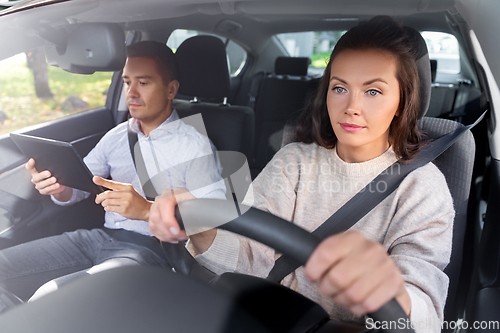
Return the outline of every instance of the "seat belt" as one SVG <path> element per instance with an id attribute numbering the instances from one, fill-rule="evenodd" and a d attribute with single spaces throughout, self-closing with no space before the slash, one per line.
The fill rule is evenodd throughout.
<path id="1" fill-rule="evenodd" d="M 164 259 L 178 272 L 197 277 L 203 281 L 210 282 L 216 275 L 197 263 L 197 262 L 189 253 L 185 247 L 184 241 L 177 244 L 162 242 L 157 239 L 160 245 L 164 255 Z M 133 131 L 129 122 L 127 127 L 129 145 L 132 158 L 144 192 L 147 199 L 153 202 L 158 194 L 151 181 L 149 178 L 140 147 L 138 143 L 138 137 L 137 133 Z M 181 260 L 172 261 L 166 253 L 168 253 Z"/>
<path id="2" fill-rule="evenodd" d="M 127 127 L 129 146 L 133 161 L 142 187 L 145 195 L 148 200 L 154 201 L 158 194 L 151 181 L 149 178 L 145 164 L 140 147 L 138 143 L 138 137 L 137 133 L 133 131 L 129 122 Z"/>
<path id="3" fill-rule="evenodd" d="M 427 164 L 437 158 L 466 132 L 480 122 L 488 111 L 487 109 L 473 124 L 466 126 L 461 125 L 453 131 L 438 138 L 421 148 L 416 158 L 408 163 L 402 163 L 396 162 L 381 173 L 316 229 L 312 233 L 323 239 L 331 235 L 346 231 L 373 209 L 396 189 L 407 175 L 414 170 Z M 275 261 L 275 264 L 266 279 L 276 282 L 280 281 L 289 274 L 296 270 L 301 265 L 284 255 Z M 385 191 L 377 191 L 377 193 L 373 193 L 373 188 L 379 184 L 386 184 Z M 394 176 L 391 172 L 395 166 L 398 166 L 399 174 Z"/>
<path id="4" fill-rule="evenodd" d="M 249 106 L 253 111 L 255 106 L 261 79 L 266 76 L 265 72 L 257 72 L 252 79 L 248 95 L 249 99 L 247 104 L 248 108 Z"/>
<path id="5" fill-rule="evenodd" d="M 469 94 L 471 90 L 471 85 L 470 81 L 464 80 L 459 83 L 458 91 L 457 90 L 452 111 L 448 116 L 449 118 L 454 119 L 459 122 L 461 122 L 463 117 L 466 113 L 465 112 L 466 105 L 468 101 Z"/>

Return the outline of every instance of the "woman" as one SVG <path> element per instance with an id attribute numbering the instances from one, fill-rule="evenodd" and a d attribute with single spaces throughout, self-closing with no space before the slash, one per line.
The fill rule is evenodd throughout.
<path id="1" fill-rule="evenodd" d="M 297 131 L 298 142 L 288 145 L 279 151 L 253 183 L 245 202 L 297 224 L 310 231 L 315 229 L 381 172 L 398 160 L 403 163 L 415 157 L 422 143 L 416 123 L 420 111 L 418 74 L 411 43 L 401 26 L 388 17 L 377 17 L 348 31 L 339 41 L 333 51 L 314 100 L 302 116 Z M 359 316 L 376 310 L 394 296 L 408 314 L 419 332 L 439 332 L 449 280 L 442 271 L 449 261 L 454 213 L 452 200 L 443 174 L 430 162 L 409 174 L 395 191 L 345 233 L 329 237 L 318 247 L 304 268 L 299 268 L 281 282 L 321 304 L 333 318 L 350 321 L 361 320 Z M 265 277 L 271 269 L 277 256 L 273 250 L 256 242 L 222 231 L 211 231 L 190 236 L 193 251 L 201 263 L 215 272 L 234 271 Z M 178 227 L 172 213 L 176 201 L 172 199 L 158 199 L 151 211 L 150 230 L 163 241 L 175 241 L 186 236 Z"/>

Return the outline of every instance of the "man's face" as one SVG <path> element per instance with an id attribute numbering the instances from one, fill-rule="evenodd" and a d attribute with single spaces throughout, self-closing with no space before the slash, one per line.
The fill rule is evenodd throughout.
<path id="1" fill-rule="evenodd" d="M 164 81 L 158 71 L 156 63 L 153 59 L 140 57 L 132 57 L 127 59 L 122 75 L 126 90 L 127 96 L 127 103 L 131 116 L 141 121 L 141 126 L 152 126 L 156 127 L 169 117 L 171 113 L 171 101 L 175 96 L 178 86 L 178 82 L 174 80 L 167 82 Z"/>

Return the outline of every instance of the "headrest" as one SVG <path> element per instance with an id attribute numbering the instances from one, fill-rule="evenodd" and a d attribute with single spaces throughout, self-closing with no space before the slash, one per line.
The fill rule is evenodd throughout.
<path id="1" fill-rule="evenodd" d="M 222 101 L 224 97 L 228 97 L 230 90 L 230 77 L 229 73 L 225 47 L 222 41 L 218 37 L 203 35 L 199 35 L 190 38 L 184 41 L 178 48 L 175 54 L 177 58 L 180 74 L 180 81 L 179 94 L 201 98 L 209 98 L 218 101 Z"/>
<path id="2" fill-rule="evenodd" d="M 430 62 L 427 47 L 425 41 L 421 35 L 418 31 L 412 28 L 408 27 L 404 27 L 404 29 L 407 34 L 409 38 L 413 43 L 415 50 L 416 60 L 420 82 L 420 89 L 421 109 L 420 118 L 424 117 L 428 109 L 430 103 L 431 91 L 431 73 Z"/>
<path id="3" fill-rule="evenodd" d="M 310 63 L 310 59 L 306 57 L 278 57 L 275 62 L 275 74 L 280 75 L 284 75 L 303 76 L 307 75 L 308 68 Z"/>
<path id="4" fill-rule="evenodd" d="M 437 61 L 436 59 L 432 59 L 430 60 L 431 74 L 431 81 L 434 82 L 435 82 L 437 70 Z"/>

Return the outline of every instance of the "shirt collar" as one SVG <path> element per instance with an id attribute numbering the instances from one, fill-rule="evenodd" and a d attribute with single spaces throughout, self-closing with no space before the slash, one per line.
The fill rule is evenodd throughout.
<path id="1" fill-rule="evenodd" d="M 173 108 L 171 114 L 165 121 L 152 131 L 151 131 L 149 136 L 153 139 L 162 134 L 163 133 L 175 133 L 179 128 L 181 122 L 178 120 L 180 119 L 176 110 Z M 140 120 L 133 118 L 129 119 L 129 123 L 131 127 L 134 132 L 138 133 L 139 136 L 144 136 L 140 129 Z"/>

